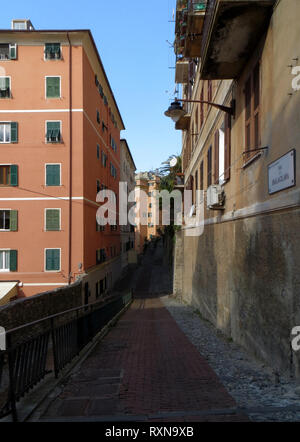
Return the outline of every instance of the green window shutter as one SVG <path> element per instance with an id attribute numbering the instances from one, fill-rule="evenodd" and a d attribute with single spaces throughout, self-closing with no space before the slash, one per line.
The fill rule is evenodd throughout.
<path id="1" fill-rule="evenodd" d="M 17 143 L 18 141 L 18 123 L 16 122 L 12 122 L 11 125 L 11 142 L 13 143 Z"/>
<path id="2" fill-rule="evenodd" d="M 13 60 L 17 58 L 17 45 L 15 44 L 10 44 L 9 49 L 9 58 Z"/>
<path id="3" fill-rule="evenodd" d="M 46 270 L 49 271 L 59 271 L 60 269 L 60 250 L 58 249 L 47 249 L 46 252 Z"/>
<path id="4" fill-rule="evenodd" d="M 14 210 L 11 210 L 10 213 L 10 231 L 17 231 L 18 229 L 18 211 Z"/>
<path id="5" fill-rule="evenodd" d="M 11 250 L 10 253 L 10 271 L 12 272 L 16 272 L 17 270 L 17 250 Z"/>
<path id="6" fill-rule="evenodd" d="M 47 77 L 46 80 L 46 94 L 47 98 L 59 98 L 60 96 L 60 77 Z"/>
<path id="7" fill-rule="evenodd" d="M 16 165 L 11 165 L 10 168 L 10 185 L 13 186 L 18 186 L 18 166 Z"/>
<path id="8" fill-rule="evenodd" d="M 46 212 L 46 230 L 49 231 L 59 231 L 60 229 L 60 211 L 57 209 L 47 209 Z"/>
<path id="9" fill-rule="evenodd" d="M 60 132 L 60 123 L 59 121 L 57 122 L 47 122 L 47 135 L 46 133 L 47 142 L 60 142 L 61 135 Z"/>
<path id="10" fill-rule="evenodd" d="M 47 165 L 46 168 L 46 185 L 49 186 L 59 186 L 60 184 L 60 165 Z"/>

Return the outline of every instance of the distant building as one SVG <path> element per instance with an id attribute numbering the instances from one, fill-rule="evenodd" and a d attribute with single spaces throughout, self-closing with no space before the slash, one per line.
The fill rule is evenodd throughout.
<path id="1" fill-rule="evenodd" d="M 135 187 L 135 175 L 136 167 L 127 142 L 125 139 L 121 139 L 120 145 L 121 147 L 120 170 L 120 181 L 123 183 L 127 183 L 127 195 L 134 191 Z M 122 271 L 126 270 L 129 264 L 136 262 L 135 241 L 135 227 L 128 221 L 127 225 L 124 226 L 120 225 L 121 237 L 121 263 Z M 124 209 L 128 215 L 130 208 L 134 205 L 129 203 Z"/>
<path id="2" fill-rule="evenodd" d="M 137 218 L 142 222 L 136 221 L 136 241 L 135 248 L 137 253 L 139 254 L 143 252 L 144 245 L 146 240 L 150 240 L 155 237 L 159 236 L 159 231 L 161 228 L 161 213 L 155 197 L 156 194 L 159 190 L 160 177 L 150 172 L 145 172 L 141 173 L 137 173 L 135 178 L 136 184 L 135 191 L 136 189 L 136 199 L 139 205 L 141 198 L 141 190 L 147 195 L 147 203 L 145 207 L 140 206 L 140 209 L 137 214 Z M 160 222 L 157 223 L 157 218 Z"/>
<path id="3" fill-rule="evenodd" d="M 29 20 L 14 20 L 11 30 L 0 30 L 0 142 L 1 154 L 0 177 L 0 282 L 18 281 L 20 296 L 28 296 L 69 284 L 82 276 L 85 282 L 84 289 L 85 300 L 101 297 L 119 277 L 121 266 L 120 230 L 118 226 L 99 227 L 96 222 L 96 213 L 99 205 L 95 199 L 100 189 L 109 188 L 118 195 L 120 176 L 120 131 L 124 129 L 124 124 L 94 41 L 91 32 L 87 30 L 51 30 L 43 31 L 35 30 Z"/>

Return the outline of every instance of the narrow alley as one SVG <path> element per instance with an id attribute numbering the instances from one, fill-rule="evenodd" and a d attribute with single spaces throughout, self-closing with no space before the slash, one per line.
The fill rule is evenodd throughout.
<path id="1" fill-rule="evenodd" d="M 36 412 L 34 419 L 45 421 L 119 421 L 200 421 L 248 421 L 247 417 L 237 410 L 235 401 L 228 393 L 214 372 L 197 350 L 180 329 L 164 305 L 161 297 L 168 294 L 170 278 L 167 267 L 163 265 L 162 254 L 162 246 L 158 245 L 156 249 L 150 249 L 147 253 L 137 275 L 136 282 L 137 297 L 129 309 L 106 337 L 97 346 L 82 364 L 56 392 L 57 396 L 40 414 L 38 418 Z M 166 293 L 158 294 L 158 286 Z"/>

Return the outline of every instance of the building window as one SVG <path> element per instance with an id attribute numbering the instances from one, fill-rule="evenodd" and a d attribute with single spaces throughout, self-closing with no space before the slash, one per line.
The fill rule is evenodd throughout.
<path id="1" fill-rule="evenodd" d="M 18 141 L 18 123 L 16 122 L 12 122 L 10 123 L 0 123 L 0 143 L 17 143 Z"/>
<path id="2" fill-rule="evenodd" d="M 16 59 L 17 51 L 17 45 L 15 44 L 0 44 L 0 60 L 12 60 Z"/>
<path id="3" fill-rule="evenodd" d="M 212 89 L 212 80 L 208 80 L 208 101 L 211 102 L 212 100 L 212 94 L 213 96 Z"/>
<path id="4" fill-rule="evenodd" d="M 61 59 L 61 47 L 60 43 L 46 43 L 45 46 L 45 59 L 48 60 L 56 60 Z"/>
<path id="5" fill-rule="evenodd" d="M 0 250 L 0 272 L 16 272 L 17 270 L 17 250 Z"/>
<path id="6" fill-rule="evenodd" d="M 113 137 L 110 135 L 110 144 L 112 148 L 114 151 L 115 153 L 117 150 L 117 145 Z"/>
<path id="7" fill-rule="evenodd" d="M 4 166 L 0 166 L 0 186 L 18 186 L 18 166 L 16 165 L 2 165 Z"/>
<path id="8" fill-rule="evenodd" d="M 61 251 L 60 249 L 45 249 L 45 271 L 60 271 Z"/>
<path id="9" fill-rule="evenodd" d="M 97 194 L 100 192 L 101 188 L 101 184 L 99 180 L 96 181 Z"/>
<path id="10" fill-rule="evenodd" d="M 46 167 L 46 186 L 60 186 L 61 184 L 61 165 L 59 164 L 47 164 Z"/>
<path id="11" fill-rule="evenodd" d="M 60 143 L 61 141 L 61 122 L 59 121 L 47 121 L 46 124 L 46 139 L 47 143 Z"/>
<path id="12" fill-rule="evenodd" d="M 110 226 L 111 230 L 112 231 L 117 231 L 118 228 L 117 225 L 112 225 Z"/>
<path id="13" fill-rule="evenodd" d="M 224 155 L 225 159 L 224 172 L 224 180 L 226 181 L 230 179 L 231 167 L 231 116 L 228 114 L 225 115 L 224 128 Z"/>
<path id="14" fill-rule="evenodd" d="M 101 153 L 101 162 L 103 167 L 106 167 L 107 163 L 107 156 L 102 150 Z"/>
<path id="15" fill-rule="evenodd" d="M 117 174 L 117 170 L 113 164 L 111 162 L 110 165 L 110 170 L 111 176 L 115 178 L 116 180 Z"/>
<path id="16" fill-rule="evenodd" d="M 15 231 L 17 231 L 18 227 L 18 211 L 12 210 L 0 210 L 0 230 Z"/>
<path id="17" fill-rule="evenodd" d="M 260 123 L 259 119 L 260 107 L 260 65 L 258 61 L 253 71 L 247 81 L 245 85 L 245 135 L 246 151 L 254 150 L 260 147 Z M 248 158 L 251 157 L 251 154 L 255 154 L 255 152 L 248 152 Z"/>
<path id="18" fill-rule="evenodd" d="M 212 183 L 212 146 L 210 146 L 208 150 L 207 157 L 207 187 L 209 187 Z"/>
<path id="19" fill-rule="evenodd" d="M 219 178 L 218 180 L 219 184 L 223 184 L 225 180 L 225 138 L 224 123 L 221 128 L 218 131 L 218 145 L 219 155 L 218 174 Z"/>
<path id="20" fill-rule="evenodd" d="M 105 249 L 98 249 L 96 252 L 96 264 L 100 264 L 106 261 L 106 254 Z"/>
<path id="21" fill-rule="evenodd" d="M 60 231 L 61 229 L 61 213 L 60 209 L 46 209 L 45 212 L 45 230 L 48 231 Z"/>
<path id="22" fill-rule="evenodd" d="M 61 78 L 59 77 L 46 77 L 46 98 L 60 98 L 61 96 Z"/>
<path id="23" fill-rule="evenodd" d="M 97 123 L 100 124 L 100 114 L 99 110 L 95 111 L 98 113 L 96 115 Z"/>
<path id="24" fill-rule="evenodd" d="M 11 92 L 10 77 L 6 77 L 2 76 L 4 77 L 0 77 L 0 98 L 11 98 Z"/>
<path id="25" fill-rule="evenodd" d="M 97 158 L 99 161 L 100 157 L 100 147 L 98 143 L 97 145 Z"/>

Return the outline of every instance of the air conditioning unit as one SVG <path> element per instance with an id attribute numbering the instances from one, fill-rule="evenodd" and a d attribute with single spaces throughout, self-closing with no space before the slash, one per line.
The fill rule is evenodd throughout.
<path id="1" fill-rule="evenodd" d="M 208 209 L 217 210 L 222 210 L 224 209 L 225 201 L 225 195 L 224 191 L 220 185 L 211 185 L 207 190 L 207 207 Z"/>

